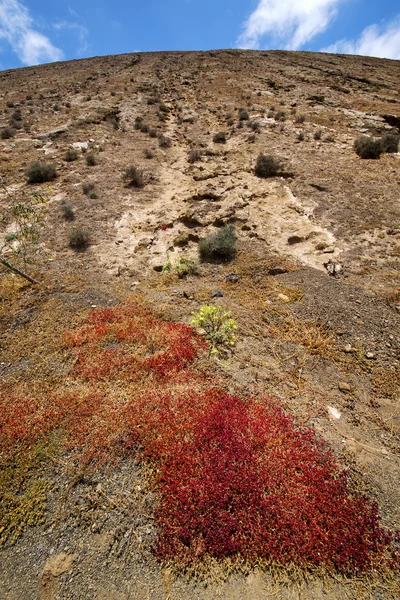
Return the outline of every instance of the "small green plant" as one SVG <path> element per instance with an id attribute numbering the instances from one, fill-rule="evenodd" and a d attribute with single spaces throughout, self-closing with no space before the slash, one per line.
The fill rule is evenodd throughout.
<path id="1" fill-rule="evenodd" d="M 296 116 L 295 123 L 297 124 L 301 124 L 305 122 L 306 118 L 304 114 L 300 114 Z"/>
<path id="2" fill-rule="evenodd" d="M 231 260 L 236 254 L 237 237 L 234 228 L 231 226 L 224 226 L 205 238 L 199 241 L 199 252 L 201 260 L 213 260 L 218 259 L 227 260 Z"/>
<path id="3" fill-rule="evenodd" d="M 26 171 L 27 179 L 28 183 L 32 184 L 35 183 L 42 183 L 54 180 L 57 176 L 57 172 L 55 167 L 53 164 L 43 163 L 39 161 L 36 161 L 29 166 Z"/>
<path id="4" fill-rule="evenodd" d="M 382 145 L 380 140 L 374 140 L 372 137 L 363 135 L 358 137 L 355 141 L 354 145 L 354 149 L 356 153 L 360 158 L 365 159 L 379 159 L 382 152 Z"/>
<path id="5" fill-rule="evenodd" d="M 207 305 L 203 305 L 190 321 L 191 325 L 205 334 L 210 344 L 210 354 L 217 354 L 219 350 L 227 349 L 235 344 L 235 332 L 237 329 L 237 324 L 235 320 L 231 318 L 231 311 L 225 311 L 221 306 Z"/>
<path id="6" fill-rule="evenodd" d="M 152 159 L 154 156 L 153 152 L 151 150 L 147 149 L 146 150 L 145 148 L 144 153 L 145 158 L 150 159 Z"/>
<path id="7" fill-rule="evenodd" d="M 90 242 L 90 238 L 88 232 L 80 227 L 76 227 L 70 231 L 69 236 L 69 245 L 72 249 L 77 250 L 84 250 L 89 246 Z"/>
<path id="8" fill-rule="evenodd" d="M 216 143 L 226 143 L 226 133 L 224 132 L 218 132 L 214 134 L 213 138 L 213 142 Z"/>
<path id="9" fill-rule="evenodd" d="M 161 103 L 159 106 L 159 110 L 164 113 L 169 113 L 170 111 L 170 110 L 165 104 Z"/>
<path id="10" fill-rule="evenodd" d="M 162 272 L 164 274 L 173 274 L 177 275 L 181 279 L 189 275 L 193 275 L 197 274 L 197 269 L 196 262 L 192 259 L 185 257 L 178 257 L 176 261 L 172 262 L 168 261 L 163 265 Z"/>
<path id="11" fill-rule="evenodd" d="M 322 131 L 323 130 L 319 129 L 315 131 L 314 136 L 313 135 L 315 141 L 321 140 L 322 135 Z"/>
<path id="12" fill-rule="evenodd" d="M 144 185 L 144 176 L 143 171 L 135 167 L 128 167 L 125 171 L 124 178 L 127 182 L 127 186 L 129 187 L 142 188 Z"/>
<path id="13" fill-rule="evenodd" d="M 67 162 L 72 162 L 78 159 L 78 152 L 74 149 L 68 149 L 66 153 L 64 159 Z"/>
<path id="14" fill-rule="evenodd" d="M 282 166 L 281 162 L 277 160 L 273 157 L 269 155 L 260 154 L 257 159 L 255 169 L 255 175 L 262 178 L 274 177 L 281 170 Z"/>
<path id="15" fill-rule="evenodd" d="M 41 245 L 41 231 L 45 224 L 46 208 L 47 200 L 42 196 L 36 192 L 32 194 L 28 195 L 22 192 L 18 197 L 12 198 L 7 189 L 3 188 L 6 194 L 11 200 L 11 204 L 2 212 L 1 219 L 5 224 L 12 222 L 12 230 L 6 235 L 0 248 L 0 256 L 4 255 L 12 258 L 12 260 L 25 265 L 35 263 L 36 257 L 43 253 L 43 249 Z"/>
<path id="16" fill-rule="evenodd" d="M 245 109 L 241 109 L 240 108 L 238 118 L 239 116 L 239 121 L 244 121 L 249 119 L 249 115 L 247 111 Z"/>

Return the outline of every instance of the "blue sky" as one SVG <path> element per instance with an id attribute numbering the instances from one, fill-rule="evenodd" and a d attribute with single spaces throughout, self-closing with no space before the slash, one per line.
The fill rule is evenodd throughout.
<path id="1" fill-rule="evenodd" d="M 109 2 L 102 0 L 52 0 L 0 0 L 0 70 L 42 63 L 101 55 L 140 51 L 179 50 L 202 50 L 224 48 L 283 49 L 337 52 L 400 59 L 400 5 L 398 0 L 151 0 L 116 0 Z"/>

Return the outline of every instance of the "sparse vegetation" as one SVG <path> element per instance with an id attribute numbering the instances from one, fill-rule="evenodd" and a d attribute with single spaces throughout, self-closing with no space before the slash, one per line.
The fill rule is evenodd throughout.
<path id="1" fill-rule="evenodd" d="M 154 156 L 153 152 L 149 149 L 145 149 L 144 151 L 144 155 L 146 159 L 152 159 Z"/>
<path id="2" fill-rule="evenodd" d="M 281 162 L 270 155 L 260 154 L 257 159 L 255 169 L 255 175 L 261 178 L 265 178 L 272 177 L 276 176 L 282 168 Z"/>
<path id="3" fill-rule="evenodd" d="M 26 171 L 27 181 L 31 184 L 38 183 L 42 183 L 54 180 L 57 176 L 57 172 L 54 164 L 44 163 L 40 161 L 36 161 L 29 166 Z"/>
<path id="4" fill-rule="evenodd" d="M 203 261 L 219 259 L 226 260 L 231 260 L 236 255 L 237 237 L 234 228 L 231 226 L 224 226 L 205 238 L 199 241 L 199 251 L 200 257 Z"/>
<path id="5" fill-rule="evenodd" d="M 371 137 L 362 135 L 356 139 L 354 145 L 354 149 L 356 153 L 360 158 L 365 159 L 379 159 L 382 152 L 382 145 L 380 140 L 375 140 Z"/>
<path id="6" fill-rule="evenodd" d="M 307 117 L 303 114 L 300 114 L 296 116 L 295 123 L 297 124 L 301 124 L 305 122 L 306 118 Z"/>
<path id="7" fill-rule="evenodd" d="M 244 121 L 249 119 L 249 115 L 247 111 L 244 109 L 240 109 L 239 112 L 239 116 L 238 114 L 239 121 Z"/>
<path id="8" fill-rule="evenodd" d="M 313 135 L 315 141 L 321 140 L 322 135 L 322 131 L 323 130 L 319 129 L 314 132 L 314 137 Z"/>
<path id="9" fill-rule="evenodd" d="M 90 242 L 90 237 L 87 231 L 80 227 L 76 227 L 70 231 L 69 236 L 69 245 L 72 249 L 77 250 L 85 250 L 89 246 Z"/>
<path id="10" fill-rule="evenodd" d="M 130 187 L 140 188 L 144 187 L 144 175 L 143 170 L 141 170 L 136 167 L 131 166 L 126 169 L 124 175 L 124 180 L 127 181 L 127 185 Z"/>

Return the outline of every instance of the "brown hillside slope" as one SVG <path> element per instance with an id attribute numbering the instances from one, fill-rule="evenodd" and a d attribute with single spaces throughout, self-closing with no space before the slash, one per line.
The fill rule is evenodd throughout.
<path id="1" fill-rule="evenodd" d="M 400 134 L 400 61 L 296 52 L 223 51 L 211 52 L 175 52 L 120 55 L 0 72 L 0 206 L 4 213 L 0 233 L 4 239 L 16 228 L 8 208 L 12 200 L 26 202 L 36 190 L 47 200 L 39 242 L 27 248 L 33 264 L 20 262 L 15 241 L 4 256 L 39 279 L 39 286 L 29 285 L 1 268 L 0 375 L 2 382 L 14 386 L 29 380 L 33 387 L 73 385 L 72 360 L 61 343 L 63 332 L 82 322 L 92 307 L 111 306 L 132 293 L 140 297 L 165 319 L 188 323 L 192 313 L 208 302 L 230 310 L 239 327 L 234 351 L 203 362 L 202 369 L 223 381 L 227 390 L 244 393 L 260 389 L 274 395 L 299 424 L 313 427 L 322 434 L 348 469 L 355 487 L 377 501 L 384 526 L 399 529 L 400 303 L 400 153 L 383 153 L 379 160 L 362 160 L 352 148 L 358 135 Z M 344 579 L 281 573 L 275 576 L 259 570 L 225 576 L 223 569 L 210 568 L 210 588 L 173 575 L 153 558 L 155 492 L 146 469 L 128 459 L 112 471 L 82 473 L 68 455 L 54 457 L 51 444 L 37 470 L 49 486 L 36 503 L 24 505 L 29 517 L 15 516 L 24 525 L 36 512 L 41 523 L 22 529 L 20 538 L 1 547 L 0 598 L 85 599 L 282 598 L 398 598 L 400 591 L 385 577 Z M 226 224 L 234 227 L 238 238 L 237 256 L 231 261 L 202 262 L 197 274 L 179 277 L 172 271 L 180 258 L 198 260 L 198 241 Z M 26 170 L 35 160 L 55 165 L 58 177 L 43 183 L 27 183 Z M 254 171 L 258 154 L 271 155 L 282 164 L 275 178 L 256 178 Z M 16 507 L 32 473 L 19 464 L 11 505 Z M 0 494 L 5 494 L 12 475 L 4 468 L 0 483 Z M 89 243 L 71 247 L 77 229 Z M 328 275 L 325 263 L 339 264 L 337 277 Z M 140 172 L 136 182 L 124 176 L 129 166 Z M 169 260 L 172 272 L 160 272 Z"/>

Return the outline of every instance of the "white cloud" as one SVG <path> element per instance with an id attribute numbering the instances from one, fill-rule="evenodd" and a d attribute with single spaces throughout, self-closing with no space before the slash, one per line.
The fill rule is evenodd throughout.
<path id="1" fill-rule="evenodd" d="M 10 45 L 21 61 L 25 65 L 32 65 L 44 62 L 51 62 L 63 59 L 63 53 L 60 49 L 53 45 L 47 37 L 37 31 L 33 27 L 33 20 L 28 10 L 22 3 L 17 0 L 0 0 L 0 39 L 5 39 Z"/>
<path id="2" fill-rule="evenodd" d="M 78 53 L 80 54 L 84 53 L 88 49 L 88 45 L 87 38 L 89 32 L 87 28 L 79 23 L 67 21 L 59 21 L 54 24 L 54 29 L 59 30 L 66 29 L 75 32 L 78 38 L 79 42 Z"/>
<path id="3" fill-rule="evenodd" d="M 400 15 L 395 20 L 385 26 L 372 25 L 364 29 L 358 40 L 341 40 L 321 50 L 325 52 L 348 54 L 360 55 L 394 59 L 400 59 Z"/>
<path id="4" fill-rule="evenodd" d="M 270 35 L 275 43 L 283 44 L 286 49 L 295 50 L 299 48 L 318 34 L 326 30 L 336 16 L 339 5 L 348 0 L 259 0 L 258 6 L 245 23 L 243 32 L 238 39 L 238 46 L 242 48 L 259 48 L 260 40 L 264 35 Z"/>

